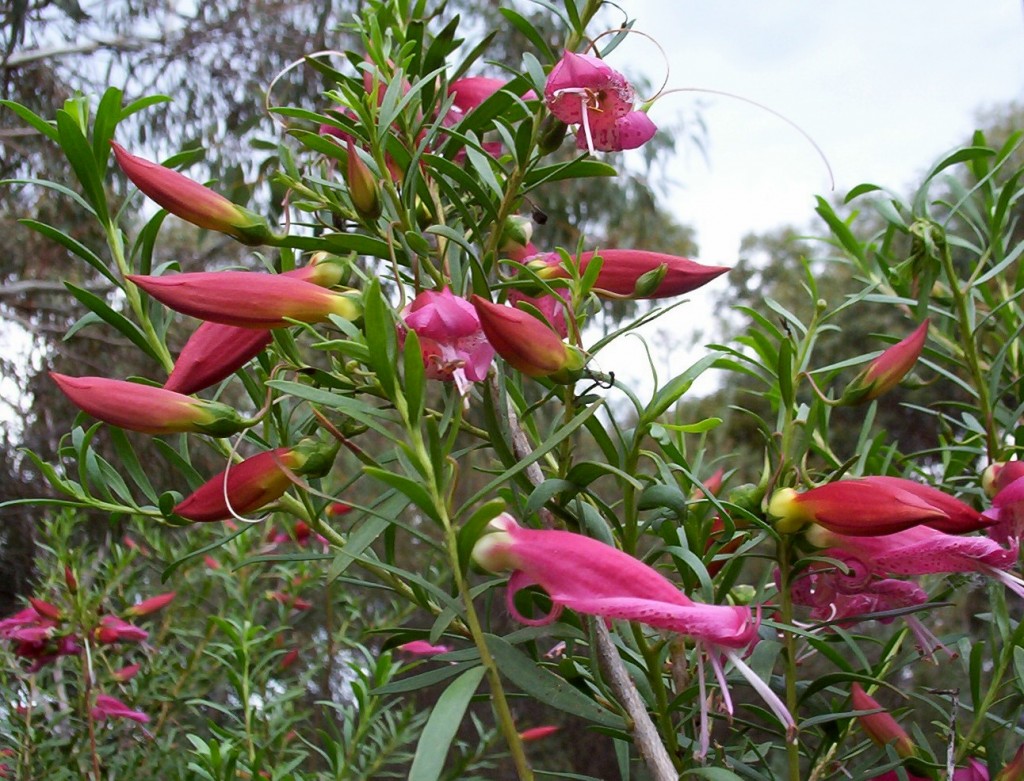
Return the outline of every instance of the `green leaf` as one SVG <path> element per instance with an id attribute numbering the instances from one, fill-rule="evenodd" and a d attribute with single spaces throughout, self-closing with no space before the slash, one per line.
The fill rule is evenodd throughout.
<path id="1" fill-rule="evenodd" d="M 127 338 L 140 349 L 159 363 L 161 360 L 147 340 L 145 335 L 139 327 L 119 313 L 114 310 L 96 295 L 76 286 L 69 282 L 64 282 L 65 286 L 72 294 L 76 298 L 91 311 Z"/>
<path id="2" fill-rule="evenodd" d="M 484 667 L 479 666 L 462 673 L 443 693 L 432 710 L 419 740 L 407 781 L 438 781 L 443 771 L 446 756 L 467 708 L 486 671 Z"/>
<path id="3" fill-rule="evenodd" d="M 708 779 L 711 781 L 743 781 L 742 777 L 727 769 L 714 767 L 704 767 L 702 768 L 695 768 L 685 771 L 682 778 L 694 777 Z"/>
<path id="4" fill-rule="evenodd" d="M 574 481 L 558 478 L 548 478 L 534 488 L 530 495 L 526 505 L 525 512 L 529 515 L 536 512 L 558 493 L 565 492 L 576 493 L 581 489 Z"/>
<path id="5" fill-rule="evenodd" d="M 622 729 L 626 725 L 621 717 L 607 710 L 559 676 L 542 667 L 502 638 L 489 634 L 485 634 L 486 643 L 502 675 L 523 691 L 537 700 L 557 709 L 610 728 Z"/>
<path id="6" fill-rule="evenodd" d="M 665 387 L 659 390 L 654 396 L 641 417 L 640 426 L 647 426 L 655 422 L 659 416 L 669 409 L 692 385 L 696 378 L 724 355 L 719 352 L 712 352 L 692 365 L 682 373 L 668 382 Z"/>
<path id="7" fill-rule="evenodd" d="M 403 389 L 406 397 L 409 425 L 416 428 L 423 413 L 426 382 L 424 360 L 421 350 L 418 336 L 414 330 L 409 329 L 406 334 L 403 354 L 404 370 L 404 382 Z"/>
<path id="8" fill-rule="evenodd" d="M 109 87 L 105 92 L 98 105 L 93 125 L 92 142 L 93 152 L 97 167 L 101 175 L 106 171 L 108 158 L 111 151 L 110 143 L 117 125 L 122 115 L 121 107 L 123 94 L 121 90 L 115 87 Z"/>
<path id="9" fill-rule="evenodd" d="M 723 419 L 716 417 L 710 417 L 690 424 L 677 424 L 665 423 L 661 424 L 665 429 L 690 434 L 701 434 L 711 430 L 722 424 Z"/>
<path id="10" fill-rule="evenodd" d="M 108 435 L 120 460 L 122 468 L 144 494 L 154 505 L 158 503 L 159 499 L 156 492 L 137 457 L 123 429 L 111 426 Z"/>
<path id="11" fill-rule="evenodd" d="M 417 691 L 447 680 L 479 664 L 479 658 L 472 661 L 456 663 L 413 676 L 390 682 L 378 688 L 373 689 L 370 693 L 376 696 L 384 696 Z"/>
<path id="12" fill-rule="evenodd" d="M 617 175 L 618 171 L 611 165 L 588 158 L 585 154 L 566 163 L 534 169 L 524 177 L 524 193 L 546 182 L 573 179 L 597 177 L 612 177 Z"/>
<path id="13" fill-rule="evenodd" d="M 1013 660 L 1014 668 L 1017 680 L 1017 685 L 1020 692 L 1024 694 L 1024 648 L 1017 646 L 1013 648 Z"/>
<path id="14" fill-rule="evenodd" d="M 500 8 L 499 12 L 529 41 L 533 49 L 542 56 L 545 61 L 555 61 L 556 55 L 537 28 L 517 12 L 509 8 Z"/>
<path id="15" fill-rule="evenodd" d="M 430 518 L 440 525 L 441 521 L 430 495 L 420 481 L 383 469 L 368 466 L 363 468 L 366 474 L 383 482 L 399 491 L 411 501 Z"/>
<path id="16" fill-rule="evenodd" d="M 28 218 L 18 219 L 19 223 L 62 245 L 73 254 L 84 260 L 93 268 L 115 285 L 120 287 L 120 281 L 108 268 L 106 263 L 98 256 L 82 243 L 60 230 L 47 224 Z"/>
<path id="17" fill-rule="evenodd" d="M 24 122 L 32 127 L 55 143 L 59 143 L 59 135 L 54 123 L 45 120 L 26 107 L 14 101 L 8 100 L 0 100 L 0 105 L 4 106 L 10 109 L 20 117 Z"/>
<path id="18" fill-rule="evenodd" d="M 364 294 L 364 314 L 366 342 L 369 349 L 370 365 L 385 392 L 391 399 L 399 392 L 397 387 L 395 373 L 397 344 L 395 326 L 384 300 L 379 280 L 372 278 Z"/>
<path id="19" fill-rule="evenodd" d="M 85 197 L 100 220 L 105 225 L 109 223 L 109 215 L 103 181 L 90 145 L 73 117 L 66 111 L 60 109 L 57 113 L 57 127 L 60 139 L 60 144 L 82 187 Z"/>

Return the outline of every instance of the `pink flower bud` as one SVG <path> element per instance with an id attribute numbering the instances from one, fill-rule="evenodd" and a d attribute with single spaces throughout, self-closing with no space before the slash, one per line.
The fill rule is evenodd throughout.
<path id="1" fill-rule="evenodd" d="M 783 533 L 794 533 L 809 523 L 815 523 L 834 533 L 853 536 L 875 536 L 896 533 L 922 524 L 939 528 L 979 528 L 985 524 L 979 513 L 956 499 L 908 480 L 875 476 L 864 478 L 834 481 L 800 493 L 790 488 L 779 489 L 773 496 L 768 507 L 769 513 L 777 518 L 776 528 Z"/>
<path id="2" fill-rule="evenodd" d="M 72 595 L 76 595 L 78 588 L 78 583 L 73 571 L 70 566 L 65 565 L 64 572 L 65 581 L 68 591 Z"/>
<path id="3" fill-rule="evenodd" d="M 131 154 L 115 142 L 110 142 L 118 164 L 131 181 L 146 195 L 169 212 L 197 226 L 226 234 L 247 245 L 258 246 L 269 242 L 273 235 L 265 219 L 237 205 L 210 189 L 175 171 Z"/>
<path id="4" fill-rule="evenodd" d="M 524 311 L 508 306 L 494 304 L 474 294 L 471 300 L 480 320 L 483 331 L 489 343 L 513 368 L 531 377 L 549 377 L 557 382 L 571 382 L 585 363 L 585 358 L 579 350 L 563 342 L 559 335 L 546 324 Z"/>
<path id="5" fill-rule="evenodd" d="M 40 599 L 29 597 L 28 601 L 38 614 L 46 618 L 59 622 L 63 620 L 63 615 L 60 609 L 53 605 Z"/>
<path id="6" fill-rule="evenodd" d="M 328 472 L 337 451 L 337 446 L 326 446 L 313 440 L 305 440 L 291 449 L 286 447 L 264 452 L 236 464 L 211 479 L 173 508 L 175 514 L 194 522 L 209 522 L 226 520 L 232 517 L 232 510 L 239 516 L 258 510 L 281 497 L 292 483 L 290 478 L 283 468 L 300 475 L 322 476 Z"/>
<path id="7" fill-rule="evenodd" d="M 245 428 L 248 423 L 234 410 L 223 403 L 199 399 L 166 389 L 141 384 L 98 377 L 72 377 L 52 372 L 49 374 L 67 397 L 80 409 L 106 423 L 126 429 L 154 435 L 189 432 L 207 434 L 218 437 L 231 435 Z"/>
<path id="8" fill-rule="evenodd" d="M 993 781 L 1024 781 L 1024 744 L 1016 752 L 1014 756 L 995 777 Z"/>
<path id="9" fill-rule="evenodd" d="M 171 602 L 176 596 L 176 592 L 168 592 L 151 597 L 136 604 L 124 611 L 124 615 L 132 617 L 140 617 L 148 615 L 161 609 Z"/>
<path id="10" fill-rule="evenodd" d="M 883 747 L 892 743 L 897 755 L 905 759 L 914 756 L 915 747 L 909 736 L 888 712 L 881 708 L 878 702 L 868 695 L 858 683 L 854 682 L 851 687 L 851 698 L 854 711 L 878 711 L 857 716 L 857 721 L 874 743 Z"/>
<path id="11" fill-rule="evenodd" d="M 400 645 L 396 647 L 396 651 L 415 657 L 429 657 L 443 654 L 451 652 L 454 648 L 442 644 L 434 645 L 424 640 L 415 640 Z"/>
<path id="12" fill-rule="evenodd" d="M 594 284 L 594 294 L 607 298 L 654 299 L 682 295 L 698 288 L 729 271 L 729 267 L 707 266 L 683 257 L 635 249 L 607 249 L 607 250 L 583 252 L 579 257 L 580 274 L 585 273 L 587 266 L 596 255 L 604 261 Z M 543 279 L 569 278 L 569 272 L 563 267 L 558 253 L 548 253 L 529 262 L 530 267 Z"/>
<path id="13" fill-rule="evenodd" d="M 325 321 L 331 314 L 353 321 L 362 315 L 362 308 L 355 294 L 333 292 L 310 283 L 281 274 L 274 275 L 240 271 L 186 273 L 164 276 L 127 275 L 129 280 L 172 309 L 201 319 L 224 324 L 252 328 L 269 329 L 289 326 L 289 320 L 310 323 Z"/>
<path id="14" fill-rule="evenodd" d="M 928 333 L 929 321 L 925 320 L 908 337 L 888 348 L 868 365 L 848 386 L 839 402 L 845 405 L 854 405 L 868 402 L 879 397 L 893 388 L 909 373 L 921 355 Z"/>

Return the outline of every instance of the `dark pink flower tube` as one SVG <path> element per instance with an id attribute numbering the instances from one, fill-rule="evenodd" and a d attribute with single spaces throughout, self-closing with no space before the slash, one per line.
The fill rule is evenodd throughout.
<path id="1" fill-rule="evenodd" d="M 111 425 L 148 434 L 203 433 L 215 436 L 228 436 L 244 429 L 248 424 L 236 411 L 222 403 L 199 399 L 170 390 L 141 384 L 98 377 L 72 377 L 52 372 L 49 374 L 67 397 L 83 411 Z"/>
<path id="2" fill-rule="evenodd" d="M 203 321 L 189 339 L 176 360 L 172 371 L 164 385 L 165 389 L 185 394 L 192 394 L 209 387 L 225 379 L 265 350 L 272 340 L 271 331 Z"/>
<path id="3" fill-rule="evenodd" d="M 125 615 L 133 617 L 142 617 L 158 611 L 170 603 L 176 596 L 176 592 L 167 592 L 146 599 L 130 607 L 125 611 Z"/>
<path id="4" fill-rule="evenodd" d="M 453 647 L 441 644 L 434 645 L 425 640 L 414 640 L 397 646 L 395 650 L 413 657 L 431 657 L 451 652 Z"/>
<path id="5" fill-rule="evenodd" d="M 578 259 L 581 275 L 595 256 L 600 256 L 603 262 L 594 285 L 595 295 L 613 298 L 653 299 L 677 296 L 693 291 L 729 271 L 729 267 L 704 265 L 684 257 L 633 249 L 608 249 L 581 253 Z M 543 279 L 568 278 L 569 274 L 557 253 L 549 253 L 529 262 L 529 266 Z"/>
<path id="6" fill-rule="evenodd" d="M 927 337 L 929 321 L 925 319 L 908 337 L 888 348 L 868 365 L 847 387 L 840 400 L 840 404 L 853 405 L 869 402 L 881 396 L 893 388 L 911 371 L 922 353 Z"/>
<path id="7" fill-rule="evenodd" d="M 265 219 L 238 205 L 201 184 L 175 171 L 131 154 L 117 143 L 110 142 L 116 159 L 123 172 L 142 192 L 169 212 L 197 226 L 226 234 L 247 245 L 256 246 L 266 244 L 274 237 Z"/>
<path id="8" fill-rule="evenodd" d="M 487 340 L 497 353 L 513 368 L 531 377 L 550 377 L 557 382 L 572 381 L 585 363 L 585 358 L 580 351 L 562 341 L 561 337 L 549 326 L 526 312 L 509 306 L 494 304 L 475 294 L 471 300 Z"/>
<path id="9" fill-rule="evenodd" d="M 909 758 L 915 754 L 915 746 L 909 735 L 896 721 L 889 712 L 882 708 L 879 703 L 867 694 L 858 682 L 851 684 L 851 703 L 854 710 L 866 712 L 856 717 L 859 725 L 876 745 L 883 747 L 892 744 L 897 755 L 903 758 Z"/>
<path id="10" fill-rule="evenodd" d="M 353 321 L 362 315 L 360 300 L 352 293 L 337 293 L 291 276 L 239 271 L 185 273 L 165 276 L 127 275 L 128 279 L 150 295 L 176 311 L 209 321 L 248 328 L 269 329 L 288 326 L 290 321 L 311 323 L 325 321 L 331 314 Z"/>
<path id="11" fill-rule="evenodd" d="M 175 514 L 194 522 L 211 522 L 224 520 L 258 510 L 281 497 L 293 482 L 285 470 L 301 475 L 322 476 L 328 472 L 337 452 L 337 446 L 326 446 L 313 440 L 305 440 L 294 447 L 284 447 L 262 453 L 244 460 L 212 478 L 172 509 Z"/>
<path id="12" fill-rule="evenodd" d="M 141 642 L 148 638 L 148 632 L 143 629 L 114 616 L 106 615 L 101 618 L 99 626 L 94 631 L 94 635 L 97 642 L 105 645 L 123 641 L 132 642 Z"/>
<path id="13" fill-rule="evenodd" d="M 908 479 L 890 476 L 868 476 L 860 478 L 870 484 L 888 487 L 898 491 L 907 491 L 944 513 L 942 518 L 926 522 L 927 526 L 949 534 L 964 534 L 984 529 L 992 523 L 981 513 L 960 500 L 931 486 Z"/>

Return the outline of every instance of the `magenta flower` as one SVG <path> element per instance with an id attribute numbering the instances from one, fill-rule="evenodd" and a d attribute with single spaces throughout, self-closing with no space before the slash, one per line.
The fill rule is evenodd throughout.
<path id="1" fill-rule="evenodd" d="M 635 91 L 628 80 L 597 57 L 567 51 L 550 72 L 545 88 L 545 101 L 553 116 L 563 122 L 580 126 L 576 136 L 579 149 L 613 151 L 637 148 L 652 138 L 657 129 L 644 112 L 634 110 Z"/>
<path id="2" fill-rule="evenodd" d="M 402 317 L 406 326 L 417 334 L 428 378 L 455 383 L 463 397 L 469 392 L 470 383 L 484 381 L 494 356 L 494 351 L 484 335 L 477 312 L 468 301 L 451 293 L 447 287 L 440 291 L 425 291 L 420 293 L 404 311 Z"/>
<path id="3" fill-rule="evenodd" d="M 891 534 L 875 536 L 853 536 L 835 533 L 815 524 L 807 532 L 808 539 L 818 547 L 827 549 L 823 555 L 854 562 L 867 574 L 882 578 L 897 576 L 911 577 L 920 575 L 977 572 L 999 581 L 1024 598 L 1024 583 L 1019 576 L 1007 571 L 1017 563 L 1018 551 L 1017 546 L 1007 549 L 987 537 L 950 535 L 925 526 L 919 526 Z"/>
<path id="4" fill-rule="evenodd" d="M 505 512 L 490 523 L 495 532 L 483 536 L 473 549 L 473 559 L 488 571 L 512 570 L 506 595 L 508 610 L 517 620 L 528 625 L 541 625 L 554 621 L 565 607 L 593 616 L 630 621 L 689 636 L 699 647 L 698 658 L 701 712 L 701 732 L 697 755 L 702 756 L 707 752 L 709 737 L 703 671 L 703 654 L 708 655 L 722 691 L 727 711 L 732 712 L 732 705 L 725 681 L 723 659 L 728 659 L 751 684 L 790 732 L 796 729 L 793 719 L 777 695 L 742 661 L 741 651 L 757 642 L 758 619 L 748 607 L 699 604 L 686 597 L 678 587 L 648 565 L 605 543 L 571 532 L 522 528 Z M 530 585 L 539 585 L 551 597 L 552 611 L 538 620 L 525 617 L 515 607 L 515 594 Z"/>
<path id="5" fill-rule="evenodd" d="M 993 498 L 991 508 L 981 513 L 985 518 L 993 522 L 993 526 L 987 532 L 991 538 L 1002 545 L 1017 546 L 1024 533 L 1024 476 L 1008 482 L 998 479 L 1008 472 L 1009 465 L 1021 463 L 1013 460 L 1000 472 L 995 484 L 999 489 Z"/>
<path id="6" fill-rule="evenodd" d="M 124 703 L 112 696 L 99 693 L 96 697 L 96 703 L 91 713 L 93 719 L 100 721 L 111 718 L 132 720 L 142 724 L 148 723 L 151 719 L 148 715 L 140 711 L 131 709 Z"/>

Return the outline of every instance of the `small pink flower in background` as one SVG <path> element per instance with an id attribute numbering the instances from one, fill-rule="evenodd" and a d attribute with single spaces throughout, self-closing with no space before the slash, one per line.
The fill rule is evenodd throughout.
<path id="1" fill-rule="evenodd" d="M 912 369 L 922 353 L 928 334 L 929 321 L 925 320 L 909 336 L 885 350 L 876 358 L 855 378 L 845 390 L 840 400 L 841 404 L 854 405 L 868 402 L 881 396 L 896 386 Z"/>
<path id="2" fill-rule="evenodd" d="M 132 720 L 142 724 L 148 723 L 151 719 L 148 715 L 140 711 L 131 709 L 123 702 L 112 696 L 99 693 L 96 697 L 96 703 L 91 714 L 94 719 L 101 721 L 111 718 Z"/>
<path id="3" fill-rule="evenodd" d="M 423 640 L 414 640 L 397 646 L 396 650 L 405 654 L 416 657 L 429 657 L 438 655 L 448 653 L 454 650 L 451 646 L 440 644 L 435 645 Z"/>
<path id="4" fill-rule="evenodd" d="M 700 604 L 689 599 L 678 587 L 648 565 L 618 549 L 583 535 L 557 530 L 535 530 L 522 527 L 505 512 L 490 522 L 495 531 L 480 538 L 474 547 L 472 558 L 487 571 L 512 570 L 506 594 L 507 608 L 518 621 L 533 626 L 554 622 L 564 607 L 603 618 L 633 621 L 691 637 L 701 649 L 698 655 L 701 713 L 701 734 L 696 756 L 703 757 L 709 748 L 710 732 L 704 688 L 703 658 L 706 653 L 715 672 L 729 714 L 733 709 L 725 679 L 723 658 L 728 659 L 749 682 L 791 734 L 796 724 L 779 697 L 742 661 L 740 651 L 756 643 L 759 620 L 748 607 Z M 540 619 L 525 618 L 515 606 L 515 594 L 531 585 L 539 585 L 551 597 L 552 611 Z"/>
<path id="5" fill-rule="evenodd" d="M 451 293 L 447 287 L 440 291 L 425 291 L 420 293 L 402 314 L 404 325 L 417 334 L 428 378 L 455 383 L 460 393 L 466 396 L 472 382 L 484 381 L 494 356 L 494 350 L 484 335 L 477 312 L 468 301 Z"/>
<path id="6" fill-rule="evenodd" d="M 100 619 L 100 624 L 94 631 L 94 635 L 97 642 L 105 645 L 123 641 L 132 642 L 140 642 L 148 639 L 148 632 L 115 616 L 106 615 Z"/>
<path id="7" fill-rule="evenodd" d="M 268 591 L 265 595 L 267 599 L 273 601 L 300 612 L 312 608 L 312 603 L 308 600 L 283 591 Z"/>
<path id="8" fill-rule="evenodd" d="M 176 592 L 167 592 L 146 599 L 128 608 L 125 612 L 125 616 L 139 617 L 148 615 L 161 609 L 171 602 L 176 596 Z"/>
<path id="9" fill-rule="evenodd" d="M 207 568 L 213 570 L 217 570 L 221 569 L 221 565 L 219 561 L 211 555 L 208 554 L 204 556 L 204 563 Z"/>
<path id="10" fill-rule="evenodd" d="M 580 149 L 615 151 L 637 148 L 652 139 L 657 129 L 644 112 L 634 110 L 635 91 L 626 78 L 597 57 L 566 51 L 550 73 L 545 86 L 545 101 L 553 116 L 563 122 L 580 126 L 577 132 L 577 144 Z"/>
<path id="11" fill-rule="evenodd" d="M 558 726 L 552 725 L 545 725 L 526 729 L 519 733 L 519 738 L 524 742 L 528 742 L 540 740 L 548 737 L 562 729 Z"/>
<path id="12" fill-rule="evenodd" d="M 343 502 L 333 502 L 328 506 L 327 511 L 328 515 L 335 517 L 347 514 L 353 510 L 351 506 Z"/>
<path id="13" fill-rule="evenodd" d="M 135 677 L 141 668 L 140 664 L 132 664 L 119 669 L 112 673 L 112 677 L 119 682 L 125 682 L 130 680 Z"/>
<path id="14" fill-rule="evenodd" d="M 279 664 L 280 669 L 284 670 L 288 669 L 298 661 L 299 655 L 299 649 L 293 648 L 281 657 Z"/>

